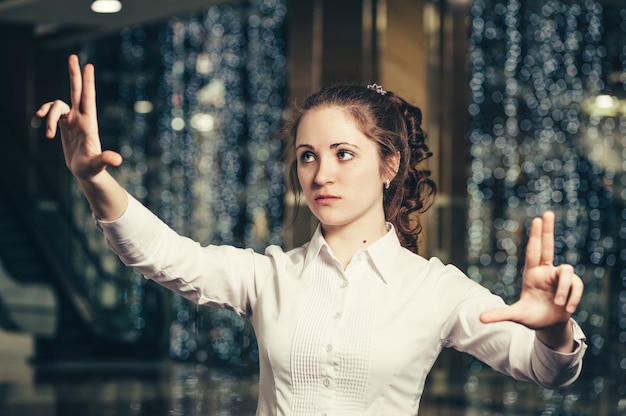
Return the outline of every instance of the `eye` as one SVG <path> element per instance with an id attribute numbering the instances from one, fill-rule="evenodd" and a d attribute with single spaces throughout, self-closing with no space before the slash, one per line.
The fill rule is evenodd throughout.
<path id="1" fill-rule="evenodd" d="M 301 153 L 299 157 L 300 162 L 305 163 L 309 163 L 315 160 L 315 157 L 313 153 L 309 151 L 305 151 Z"/>
<path id="2" fill-rule="evenodd" d="M 344 150 L 340 150 L 337 152 L 337 156 L 339 160 L 344 161 L 351 160 L 353 157 L 354 159 L 354 154 L 352 152 Z"/>

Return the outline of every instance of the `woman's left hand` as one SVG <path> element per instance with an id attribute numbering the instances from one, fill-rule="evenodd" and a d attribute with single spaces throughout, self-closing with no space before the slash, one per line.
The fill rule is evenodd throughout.
<path id="1" fill-rule="evenodd" d="M 480 320 L 485 323 L 504 321 L 511 321 L 519 323 L 538 332 L 538 336 L 551 347 L 558 347 L 554 344 L 566 343 L 562 336 L 568 336 L 571 341 L 571 327 L 567 323 L 581 301 L 584 286 L 580 277 L 575 274 L 572 266 L 567 264 L 554 266 L 554 230 L 555 216 L 553 212 L 548 211 L 540 218 L 533 218 L 526 253 L 522 290 L 519 301 L 507 307 L 489 310 L 484 312 L 480 315 Z M 552 342 L 555 338 L 561 341 Z"/>

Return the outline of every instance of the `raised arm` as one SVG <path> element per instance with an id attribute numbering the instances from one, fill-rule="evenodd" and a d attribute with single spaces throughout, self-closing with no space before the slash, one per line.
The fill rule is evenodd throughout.
<path id="1" fill-rule="evenodd" d="M 554 226 L 555 218 L 553 212 L 546 212 L 542 217 L 533 219 L 527 248 L 522 290 L 519 301 L 508 307 L 486 311 L 482 313 L 480 318 L 482 322 L 513 321 L 524 325 L 535 330 L 538 338 L 545 344 L 555 350 L 563 352 L 572 352 L 574 348 L 573 331 L 569 321 L 571 316 L 580 302 L 583 292 L 583 281 L 575 274 L 571 265 L 554 266 Z"/>
<path id="2" fill-rule="evenodd" d="M 46 137 L 50 139 L 55 138 L 58 129 L 60 132 L 66 165 L 78 181 L 96 216 L 103 220 L 113 220 L 118 218 L 125 212 L 128 202 L 126 192 L 106 170 L 106 166 L 119 166 L 122 162 L 121 154 L 108 150 L 102 151 L 98 130 L 94 68 L 91 64 L 85 65 L 82 74 L 77 55 L 71 55 L 68 60 L 71 105 L 60 100 L 44 103 L 35 114 L 39 117 L 46 119 Z"/>

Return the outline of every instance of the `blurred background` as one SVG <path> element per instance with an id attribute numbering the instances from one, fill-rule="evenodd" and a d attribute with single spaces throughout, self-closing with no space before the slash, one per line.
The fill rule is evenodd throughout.
<path id="1" fill-rule="evenodd" d="M 0 0 L 0 357 L 0 413 L 4 415 L 253 415 L 256 407 L 258 358 L 254 333 L 246 322 L 228 312 L 198 307 L 162 289 L 127 268 L 107 251 L 86 203 L 65 168 L 59 142 L 44 140 L 43 128 L 32 115 L 41 103 L 57 98 L 68 99 L 67 57 L 71 52 L 96 65 L 99 119 L 104 147 L 121 152 L 126 162 L 112 172 L 126 188 L 178 231 L 201 241 L 262 249 L 270 243 L 290 248 L 307 241 L 316 224 L 303 206 L 294 221 L 296 202 L 285 186 L 284 145 L 275 137 L 289 106 L 325 85 L 338 83 L 381 84 L 422 108 L 433 156 L 427 163 L 440 189 L 436 204 L 424 217 L 420 253 L 454 263 L 474 279 L 512 303 L 517 298 L 529 220 L 549 208 L 557 213 L 557 263 L 571 262 L 585 282 L 587 293 L 575 317 L 588 335 L 589 348 L 581 378 L 567 389 L 547 390 L 501 376 L 471 357 L 445 350 L 429 377 L 420 415 L 626 415 L 626 4 L 621 0 L 177 0 L 123 0 L 119 13 L 94 13 L 89 0 Z"/>

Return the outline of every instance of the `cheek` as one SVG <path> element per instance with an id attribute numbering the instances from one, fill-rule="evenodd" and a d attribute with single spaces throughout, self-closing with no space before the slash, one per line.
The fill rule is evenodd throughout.
<path id="1" fill-rule="evenodd" d="M 297 166 L 296 167 L 296 176 L 299 184 L 302 189 L 304 190 L 307 185 L 308 181 L 308 177 L 307 173 L 305 169 L 302 169 Z"/>
<path id="2" fill-rule="evenodd" d="M 369 166 L 361 166 L 358 172 L 356 170 L 354 173 L 354 177 L 358 178 L 357 180 L 368 183 L 371 185 L 376 182 L 376 183 L 380 182 L 381 184 L 384 180 L 383 172 L 379 168 L 375 167 L 373 168 Z"/>

